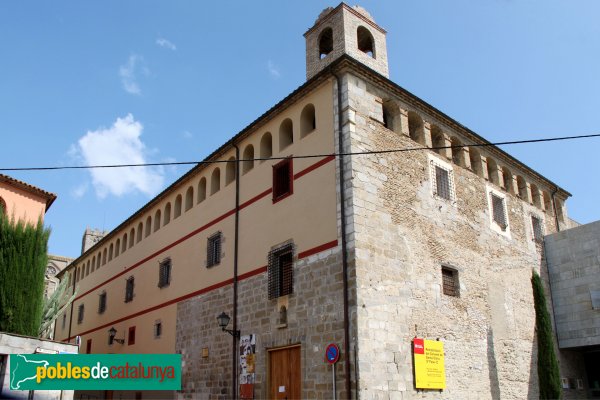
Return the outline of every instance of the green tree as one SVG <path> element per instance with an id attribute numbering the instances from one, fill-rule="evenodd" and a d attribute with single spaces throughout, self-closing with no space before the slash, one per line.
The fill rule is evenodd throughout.
<path id="1" fill-rule="evenodd" d="M 538 345 L 538 376 L 540 391 L 540 399 L 560 399 L 562 396 L 559 368 L 554 346 L 552 325 L 550 315 L 547 308 L 544 290 L 541 278 L 536 271 L 533 270 L 532 283 L 536 316 L 536 322 Z"/>
<path id="2" fill-rule="evenodd" d="M 10 218 L 0 212 L 0 331 L 30 336 L 37 336 L 41 321 L 44 286 L 44 276 L 47 263 L 47 246 L 50 230 L 45 228 L 40 219 L 36 225 L 27 224 L 20 220 L 15 222 L 14 217 Z"/>

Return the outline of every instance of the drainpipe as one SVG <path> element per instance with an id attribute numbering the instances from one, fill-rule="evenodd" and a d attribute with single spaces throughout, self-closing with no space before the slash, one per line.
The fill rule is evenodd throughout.
<path id="1" fill-rule="evenodd" d="M 551 195 L 553 210 L 554 211 L 555 223 L 557 232 L 560 232 L 560 228 L 558 216 L 556 203 L 555 198 L 555 196 L 558 191 L 558 187 L 556 185 L 555 188 Z"/>
<path id="2" fill-rule="evenodd" d="M 346 216 L 345 203 L 344 180 L 344 155 L 343 141 L 342 98 L 342 91 L 341 78 L 335 73 L 333 73 L 336 79 L 337 84 L 338 120 L 338 136 L 339 170 L 340 209 L 341 227 L 342 257 L 343 281 L 343 303 L 344 325 L 344 351 L 345 389 L 347 394 L 347 398 L 351 399 L 350 351 L 349 322 L 349 308 L 348 304 L 349 300 L 348 279 L 348 255 L 346 233 Z"/>
<path id="3" fill-rule="evenodd" d="M 233 331 L 237 333 L 237 313 L 238 291 L 238 257 L 239 251 L 238 247 L 239 239 L 239 214 L 240 184 L 240 161 L 240 152 L 239 148 L 236 144 L 232 144 L 236 151 L 235 161 L 236 165 L 235 179 L 235 218 L 234 241 L 234 254 L 233 277 L 233 314 L 232 318 L 233 322 Z M 237 399 L 237 351 L 239 347 L 237 342 L 238 338 L 237 335 L 232 335 L 232 397 Z"/>

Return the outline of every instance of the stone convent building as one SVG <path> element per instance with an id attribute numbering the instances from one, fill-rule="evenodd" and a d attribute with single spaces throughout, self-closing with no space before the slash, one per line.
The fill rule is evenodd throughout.
<path id="1" fill-rule="evenodd" d="M 180 353 L 182 357 L 182 390 L 174 393 L 137 393 L 135 398 L 172 397 L 189 399 L 262 398 L 332 398 L 334 389 L 338 398 L 418 399 L 517 399 L 538 397 L 535 319 L 531 283 L 532 270 L 541 270 L 543 235 L 569 226 L 565 203 L 569 193 L 389 79 L 385 30 L 363 9 L 342 4 L 323 11 L 305 35 L 307 81 L 215 151 L 82 254 L 61 273 L 71 275 L 79 293 L 71 307 L 56 323 L 56 338 L 71 342 L 81 337 L 81 353 Z M 443 342 L 444 390 L 416 388 L 413 343 L 415 338 Z M 335 365 L 335 389 L 328 357 L 335 361 L 336 351 L 330 344 L 339 346 L 339 360 Z M 105 392 L 85 395 L 113 398 L 135 394 Z M 109 339 L 109 330 L 114 328 L 118 341 Z M 216 316 L 228 317 L 223 319 L 223 330 Z"/>

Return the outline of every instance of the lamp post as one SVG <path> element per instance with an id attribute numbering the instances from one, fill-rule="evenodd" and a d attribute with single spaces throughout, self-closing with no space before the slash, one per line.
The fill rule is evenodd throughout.
<path id="1" fill-rule="evenodd" d="M 123 337 L 123 339 L 118 339 L 115 337 L 117 332 L 115 328 L 114 327 L 111 327 L 110 331 L 109 329 L 109 345 L 112 345 L 114 341 L 115 341 L 120 344 L 124 344 L 125 341 Z"/>
<path id="2" fill-rule="evenodd" d="M 226 332 L 238 339 L 240 338 L 240 330 L 234 330 L 226 329 L 229 323 L 231 318 L 224 312 L 223 312 L 217 317 L 219 326 L 222 328 L 222 331 Z"/>

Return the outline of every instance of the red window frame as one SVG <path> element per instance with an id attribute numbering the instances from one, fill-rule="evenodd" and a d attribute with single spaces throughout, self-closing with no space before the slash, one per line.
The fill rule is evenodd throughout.
<path id="1" fill-rule="evenodd" d="M 135 334 L 136 328 L 134 325 L 133 327 L 129 327 L 128 334 L 128 345 L 134 345 L 135 343 Z"/>
<path id="2" fill-rule="evenodd" d="M 278 163 L 273 166 L 273 184 L 272 188 L 273 198 L 273 203 L 280 201 L 293 194 L 293 183 L 294 179 L 293 174 L 293 158 L 287 158 Z M 280 171 L 284 168 L 287 168 L 287 182 L 283 182 L 285 174 L 284 176 Z"/>

